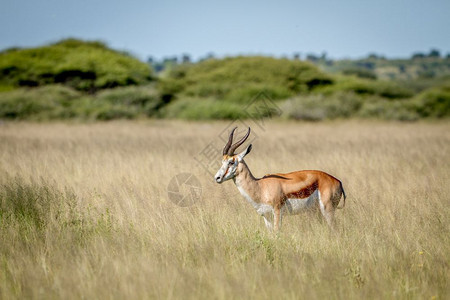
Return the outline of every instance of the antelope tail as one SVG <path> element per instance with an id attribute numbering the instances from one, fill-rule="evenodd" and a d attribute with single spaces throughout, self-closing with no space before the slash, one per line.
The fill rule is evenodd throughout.
<path id="1" fill-rule="evenodd" d="M 340 182 L 340 186 L 342 193 L 343 197 L 343 201 L 342 206 L 339 206 L 338 204 L 337 208 L 340 209 L 344 208 L 345 206 L 346 195 L 344 190 L 343 187 L 342 182 Z"/>

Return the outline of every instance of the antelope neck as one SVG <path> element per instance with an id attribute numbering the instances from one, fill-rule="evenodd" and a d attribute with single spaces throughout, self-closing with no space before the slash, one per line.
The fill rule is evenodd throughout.
<path id="1" fill-rule="evenodd" d="M 243 190 L 253 201 L 259 203 L 260 201 L 259 197 L 260 193 L 260 189 L 259 184 L 255 177 L 252 174 L 250 170 L 244 161 L 241 161 L 238 167 L 238 173 L 233 179 L 235 183 L 239 190 Z"/>

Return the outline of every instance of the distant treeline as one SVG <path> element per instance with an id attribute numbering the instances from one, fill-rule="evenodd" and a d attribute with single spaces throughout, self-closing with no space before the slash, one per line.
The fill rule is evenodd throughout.
<path id="1" fill-rule="evenodd" d="M 308 55 L 304 61 L 298 53 L 291 58 L 277 58 L 258 56 L 243 56 L 217 59 L 211 53 L 198 62 L 192 62 L 188 54 L 158 62 L 151 59 L 147 62 L 142 62 L 126 53 L 113 50 L 102 43 L 69 39 L 44 47 L 28 49 L 9 49 L 0 53 L 0 119 L 48 120 L 61 119 L 99 120 L 146 118 L 176 118 L 196 120 L 227 119 L 273 116 L 280 118 L 303 120 L 318 120 L 342 118 L 371 118 L 401 120 L 416 120 L 426 118 L 448 118 L 450 114 L 450 57 L 444 57 L 435 49 L 424 55 L 415 54 L 411 59 L 391 60 L 375 55 L 359 60 L 329 60 L 325 54 L 318 56 Z M 269 101 L 276 113 L 261 109 L 253 105 L 260 97 L 264 101 Z"/>
<path id="2" fill-rule="evenodd" d="M 295 53 L 289 57 L 283 58 L 294 60 L 302 60 L 310 62 L 318 66 L 325 71 L 331 73 L 342 73 L 372 79 L 402 79 L 431 78 L 449 74 L 450 72 L 450 52 L 443 56 L 438 49 L 432 49 L 428 52 L 416 52 L 412 54 L 410 58 L 398 59 L 387 59 L 385 56 L 374 53 L 369 54 L 367 57 L 359 59 L 332 59 L 328 57 L 326 53 L 319 54 L 307 53 L 308 54 Z M 189 54 L 168 56 L 159 60 L 152 57 L 148 58 L 147 62 L 157 74 L 171 69 L 179 65 L 192 63 L 194 62 Z M 209 53 L 201 58 L 196 62 L 202 62 L 216 57 L 213 53 Z"/>

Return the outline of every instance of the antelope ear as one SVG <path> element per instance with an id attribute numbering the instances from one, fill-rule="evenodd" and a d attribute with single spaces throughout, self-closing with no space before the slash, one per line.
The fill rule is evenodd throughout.
<path id="1" fill-rule="evenodd" d="M 238 161 L 242 161 L 243 158 L 248 154 L 249 154 L 252 148 L 252 144 L 250 144 L 244 151 L 239 154 L 238 155 Z"/>

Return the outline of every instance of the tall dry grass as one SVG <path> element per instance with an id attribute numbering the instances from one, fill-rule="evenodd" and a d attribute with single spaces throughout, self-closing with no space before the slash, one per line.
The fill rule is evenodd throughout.
<path id="1" fill-rule="evenodd" d="M 155 122 L 119 122 L 96 124 L 52 124 L 2 123 L 0 131 L 0 298 L 82 298 L 93 299 L 116 298 L 227 298 L 304 298 L 400 298 L 449 299 L 450 222 L 449 217 L 450 127 L 448 122 L 407 124 L 362 122 L 310 123 L 265 123 L 263 130 L 255 128 L 254 149 L 245 159 L 256 177 L 270 172 L 285 172 L 300 169 L 321 169 L 341 179 L 348 195 L 346 208 L 337 212 L 338 231 L 332 234 L 316 214 L 284 217 L 282 232 L 278 235 L 267 233 L 262 220 L 238 193 L 231 181 L 218 186 L 194 158 L 211 140 L 216 147 L 222 147 L 216 136 L 229 124 L 223 123 L 187 123 L 159 121 Z M 191 172 L 201 181 L 203 197 L 191 207 L 179 207 L 167 199 L 167 186 L 172 177 L 181 172 Z"/>

